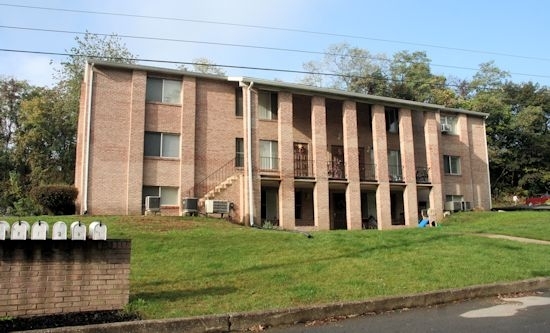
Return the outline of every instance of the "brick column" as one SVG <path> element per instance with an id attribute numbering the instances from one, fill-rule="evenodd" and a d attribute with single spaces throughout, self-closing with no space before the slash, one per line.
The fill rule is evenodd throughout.
<path id="1" fill-rule="evenodd" d="M 278 117 L 278 147 L 279 151 L 281 180 L 279 187 L 279 222 L 281 227 L 285 229 L 295 229 L 295 212 L 294 207 L 295 203 L 294 178 L 294 162 L 293 139 L 293 118 L 292 93 L 278 93 L 279 106 Z"/>
<path id="2" fill-rule="evenodd" d="M 255 225 L 261 225 L 261 183 L 258 171 L 259 151 L 258 147 L 259 143 L 257 135 L 257 119 L 256 115 L 257 105 L 257 95 L 255 91 L 251 89 L 250 96 L 250 103 L 248 100 L 248 88 L 243 88 L 243 102 L 245 106 L 243 114 L 243 127 L 244 159 L 244 187 L 242 220 L 246 225 L 250 225 L 251 218 L 250 211 L 250 195 L 252 199 L 253 220 Z M 251 106 L 250 118 L 251 136 L 251 152 L 249 152 L 248 137 L 247 117 L 249 117 L 248 108 L 249 102 Z M 249 179 L 249 167 L 248 156 L 251 155 L 252 173 L 252 179 Z M 249 190 L 249 182 L 252 182 L 252 194 Z"/>
<path id="3" fill-rule="evenodd" d="M 330 229 L 329 189 L 328 182 L 327 157 L 327 144 L 326 121 L 326 107 L 324 98 L 315 96 L 311 100 L 312 114 L 312 150 L 316 180 L 314 191 L 314 214 L 315 226 L 320 230 L 326 230 Z"/>
<path id="4" fill-rule="evenodd" d="M 410 109 L 399 109 L 399 119 L 400 147 L 403 170 L 403 175 L 406 186 L 404 190 L 403 199 L 404 204 L 405 224 L 411 226 L 416 226 L 418 221 L 418 203 L 416 181 L 416 168 L 414 152 L 414 142 L 412 122 L 412 115 Z"/>
<path id="5" fill-rule="evenodd" d="M 343 125 L 345 168 L 346 176 L 348 181 L 348 185 L 346 191 L 346 208 L 347 226 L 348 230 L 357 229 L 361 229 L 362 225 L 361 220 L 361 203 L 360 186 L 359 163 L 358 131 L 357 124 L 357 116 L 356 103 L 351 101 L 345 101 L 343 104 Z"/>
<path id="6" fill-rule="evenodd" d="M 196 79 L 185 75 L 182 85 L 183 85 L 182 100 L 182 108 L 181 112 L 182 116 L 180 122 L 181 143 L 180 152 L 180 194 L 182 197 L 195 196 L 197 193 L 184 193 L 181 191 L 187 191 L 193 188 L 195 180 L 195 157 L 196 149 L 195 144 L 196 104 Z"/>
<path id="7" fill-rule="evenodd" d="M 132 76 L 131 89 L 131 102 L 129 118 L 128 158 L 127 171 L 127 178 L 126 182 L 127 186 L 126 203 L 126 215 L 142 215 L 142 199 L 144 142 L 145 116 L 145 93 L 147 76 L 145 72 L 139 71 L 134 71 Z"/>
<path id="8" fill-rule="evenodd" d="M 391 204 L 389 179 L 388 160 L 387 137 L 385 121 L 385 108 L 381 105 L 372 105 L 372 122 L 374 155 L 376 167 L 376 173 L 379 184 L 376 193 L 377 217 L 379 230 L 391 227 Z"/>
<path id="9" fill-rule="evenodd" d="M 424 112 L 425 118 L 424 128 L 427 159 L 427 163 L 429 170 L 429 176 L 432 186 L 429 197 L 430 205 L 430 211 L 434 211 L 434 216 L 429 218 L 434 218 L 437 220 L 441 220 L 443 216 L 443 203 L 442 174 L 443 168 L 441 164 L 443 159 L 441 155 L 440 142 L 439 114 L 434 112 Z"/>
<path id="10" fill-rule="evenodd" d="M 468 117 L 464 114 L 460 114 L 457 118 L 457 132 L 459 136 L 460 147 L 470 147 L 470 149 L 460 149 L 460 151 L 464 153 L 459 154 L 460 158 L 462 179 L 461 181 L 462 185 L 462 193 L 464 201 L 468 201 L 475 205 L 473 190 L 473 184 L 471 158 L 471 148 L 472 142 L 470 142 L 470 127 L 468 123 Z"/>
<path id="11" fill-rule="evenodd" d="M 470 156 L 472 180 L 475 180 L 475 184 L 473 184 L 473 195 L 472 208 L 481 208 L 485 210 L 491 209 L 491 204 L 490 183 L 488 169 L 488 160 L 487 145 L 485 129 L 485 118 L 467 117 L 470 128 L 468 132 L 470 136 Z"/>

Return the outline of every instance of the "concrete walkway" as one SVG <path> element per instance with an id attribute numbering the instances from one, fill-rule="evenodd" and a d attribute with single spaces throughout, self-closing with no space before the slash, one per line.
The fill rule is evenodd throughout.
<path id="1" fill-rule="evenodd" d="M 475 235 L 489 238 L 498 239 L 503 239 L 521 242 L 523 243 L 527 243 L 545 245 L 550 245 L 550 241 L 539 240 L 526 238 L 511 236 L 495 234 L 472 234 Z"/>

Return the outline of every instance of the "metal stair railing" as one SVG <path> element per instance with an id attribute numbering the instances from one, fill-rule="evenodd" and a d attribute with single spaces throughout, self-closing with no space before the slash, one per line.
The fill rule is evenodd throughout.
<path id="1" fill-rule="evenodd" d="M 233 158 L 199 182 L 194 185 L 193 187 L 188 190 L 188 195 L 189 197 L 193 196 L 199 198 L 204 196 L 211 191 L 215 189 L 218 185 L 222 183 L 232 176 L 235 175 L 240 168 L 236 167 L 236 160 L 237 159 Z"/>

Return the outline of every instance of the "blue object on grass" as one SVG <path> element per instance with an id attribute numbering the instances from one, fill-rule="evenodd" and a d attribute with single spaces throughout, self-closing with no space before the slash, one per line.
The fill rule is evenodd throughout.
<path id="1" fill-rule="evenodd" d="M 418 226 L 419 228 L 423 228 L 427 226 L 428 224 L 429 226 L 429 219 L 425 218 L 427 219 L 423 219 L 419 222 Z"/>

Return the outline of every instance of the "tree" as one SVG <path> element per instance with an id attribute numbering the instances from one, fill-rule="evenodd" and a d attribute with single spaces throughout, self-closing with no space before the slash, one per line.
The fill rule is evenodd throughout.
<path id="1" fill-rule="evenodd" d="M 304 69 L 309 72 L 301 81 L 305 84 L 322 87 L 327 87 L 337 89 L 369 94 L 386 95 L 388 90 L 388 86 L 387 73 L 389 61 L 385 55 L 372 55 L 366 50 L 357 47 L 353 47 L 346 43 L 330 45 L 321 61 L 311 61 L 303 64 Z"/>
<path id="2" fill-rule="evenodd" d="M 196 72 L 206 74 L 210 74 L 224 76 L 226 75 L 226 72 L 220 67 L 215 64 L 210 60 L 206 58 L 194 58 L 193 61 L 193 71 Z M 179 65 L 178 68 L 182 70 L 187 70 L 186 65 Z"/>
<path id="3" fill-rule="evenodd" d="M 20 190 L 17 174 L 24 174 L 23 168 L 14 157 L 15 138 L 20 129 L 20 110 L 22 101 L 36 94 L 37 88 L 30 85 L 25 81 L 19 81 L 13 78 L 0 78 L 0 186 L 3 190 L 0 193 L 0 213 L 6 213 L 13 210 L 14 204 L 21 199 L 20 195 L 25 193 Z"/>

